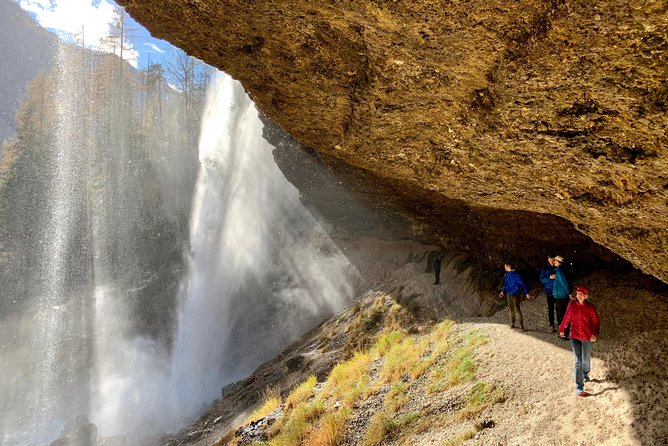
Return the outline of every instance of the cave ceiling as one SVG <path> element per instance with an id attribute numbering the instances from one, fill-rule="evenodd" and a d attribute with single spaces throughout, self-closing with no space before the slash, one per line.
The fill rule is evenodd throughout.
<path id="1" fill-rule="evenodd" d="M 517 0 L 388 1 L 198 0 L 120 0 L 128 12 L 155 36 L 166 40 L 241 81 L 260 109 L 301 143 L 333 159 L 367 172 L 386 184 L 410 184 L 410 188 L 482 208 L 556 215 L 571 222 L 576 229 L 646 272 L 668 283 L 668 3 L 664 0 L 617 1 Z"/>

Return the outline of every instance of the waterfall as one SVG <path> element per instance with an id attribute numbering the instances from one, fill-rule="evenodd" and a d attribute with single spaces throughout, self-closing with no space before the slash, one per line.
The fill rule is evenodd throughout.
<path id="1" fill-rule="evenodd" d="M 262 125 L 255 107 L 239 83 L 223 74 L 211 93 L 203 121 L 199 151 L 201 164 L 192 216 L 190 270 L 185 286 L 176 345 L 172 360 L 173 376 L 180 395 L 179 403 L 192 412 L 204 401 L 220 393 L 221 386 L 246 376 L 262 362 L 269 359 L 326 316 L 342 308 L 353 296 L 351 281 L 355 270 L 300 202 L 298 191 L 286 180 L 273 159 L 271 146 L 262 138 Z"/>
<path id="2" fill-rule="evenodd" d="M 38 164 L 44 173 L 44 205 L 36 210 L 34 245 L 28 256 L 36 258 L 34 271 L 26 272 L 27 298 L 0 319 L 0 445 L 44 445 L 56 439 L 66 421 L 85 414 L 101 436 L 124 434 L 136 445 L 142 436 L 177 430 L 197 416 L 202 407 L 220 396 L 221 387 L 246 376 L 328 315 L 339 310 L 352 299 L 355 270 L 299 200 L 299 193 L 285 178 L 274 162 L 271 145 L 264 140 L 257 110 L 240 85 L 222 73 L 208 95 L 199 144 L 199 171 L 192 209 L 187 271 L 180 285 L 178 302 L 167 295 L 168 287 L 154 285 L 169 278 L 171 273 L 146 271 L 147 248 L 156 247 L 165 226 L 159 210 L 171 206 L 154 200 L 153 184 L 165 183 L 129 132 L 132 116 L 122 114 L 123 80 L 100 78 L 107 83 L 91 88 L 82 73 L 82 61 L 76 58 L 76 49 L 62 47 L 54 82 L 54 129 Z M 89 96 L 91 90 L 97 93 L 95 109 Z M 108 87 L 109 97 L 99 96 Z"/>

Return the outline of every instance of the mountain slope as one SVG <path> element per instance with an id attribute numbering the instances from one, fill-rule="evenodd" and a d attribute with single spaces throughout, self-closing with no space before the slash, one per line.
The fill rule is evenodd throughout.
<path id="1" fill-rule="evenodd" d="M 594 345 L 589 399 L 576 398 L 572 375 L 573 359 L 569 344 L 549 333 L 544 295 L 522 305 L 528 333 L 509 329 L 507 308 L 491 316 L 465 317 L 461 304 L 476 299 L 489 309 L 497 308 L 492 295 L 471 293 L 472 269 L 462 268 L 455 256 L 443 267 L 441 287 L 432 285 L 433 275 L 423 268 L 430 247 L 406 246 L 409 262 L 378 262 L 365 272 L 370 290 L 342 314 L 331 318 L 245 380 L 228 389 L 228 393 L 196 422 L 178 434 L 164 439 L 161 444 L 178 445 L 243 444 L 269 440 L 269 444 L 389 444 L 394 445 L 435 444 L 464 445 L 587 444 L 625 445 L 660 444 L 668 439 L 666 424 L 668 389 L 668 345 L 664 335 L 668 325 L 668 290 L 656 281 L 636 273 L 619 275 L 601 271 L 583 278 L 602 318 L 601 340 Z M 280 409 L 249 424 L 249 417 L 271 397 L 279 398 Z M 347 383 L 345 376 L 358 377 Z M 319 384 L 307 379 L 312 374 Z"/>

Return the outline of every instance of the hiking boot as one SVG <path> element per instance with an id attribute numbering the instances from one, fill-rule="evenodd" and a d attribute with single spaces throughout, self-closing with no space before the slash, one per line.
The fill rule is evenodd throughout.
<path id="1" fill-rule="evenodd" d="M 514 323 L 511 323 L 510 326 L 511 330 L 512 329 L 516 328 Z"/>
<path id="2" fill-rule="evenodd" d="M 522 326 L 520 331 L 523 332 L 527 332 L 528 330 L 524 327 Z"/>
<path id="3" fill-rule="evenodd" d="M 551 325 L 550 328 L 550 333 L 555 333 L 556 331 L 553 325 Z"/>
<path id="4" fill-rule="evenodd" d="M 577 395 L 579 397 L 588 397 L 590 394 L 585 391 L 580 391 L 582 392 L 578 392 Z"/>

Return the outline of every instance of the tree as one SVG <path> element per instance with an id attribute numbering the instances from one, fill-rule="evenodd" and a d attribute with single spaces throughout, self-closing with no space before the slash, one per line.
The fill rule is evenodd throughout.
<path id="1" fill-rule="evenodd" d="M 166 67 L 166 73 L 169 79 L 181 92 L 183 99 L 183 118 L 186 124 L 188 141 L 191 145 L 196 142 L 198 136 L 199 124 L 204 104 L 206 92 L 208 86 L 214 75 L 214 69 L 202 62 L 179 49 L 175 49 L 171 52 L 169 61 Z"/>

